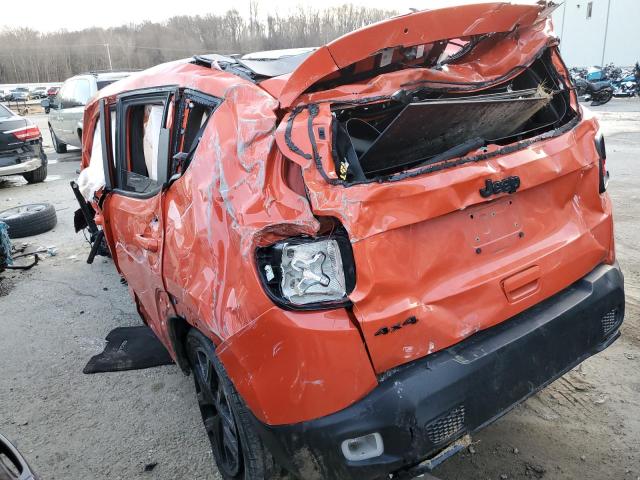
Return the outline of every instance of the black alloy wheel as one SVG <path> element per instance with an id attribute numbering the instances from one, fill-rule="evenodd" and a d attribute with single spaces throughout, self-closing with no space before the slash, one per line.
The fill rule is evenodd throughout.
<path id="1" fill-rule="evenodd" d="M 230 405 L 229 395 L 219 377 L 210 355 L 212 354 L 205 345 L 193 345 L 189 352 L 194 374 L 197 398 L 206 431 L 209 438 L 218 467 L 225 476 L 234 478 L 240 474 L 243 465 L 241 443 L 238 428 L 235 417 Z"/>

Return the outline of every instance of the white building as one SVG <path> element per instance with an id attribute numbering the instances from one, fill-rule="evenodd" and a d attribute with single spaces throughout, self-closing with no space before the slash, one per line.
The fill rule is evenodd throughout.
<path id="1" fill-rule="evenodd" d="M 568 66 L 585 67 L 613 63 L 619 66 L 630 66 L 640 59 L 640 0 L 565 0 L 552 15 L 556 34 L 561 38 L 560 51 Z"/>

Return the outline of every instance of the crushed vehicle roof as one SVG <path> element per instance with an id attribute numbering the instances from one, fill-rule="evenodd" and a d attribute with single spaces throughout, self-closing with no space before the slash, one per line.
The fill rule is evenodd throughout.
<path id="1" fill-rule="evenodd" d="M 300 96 L 322 82 L 337 80 L 352 84 L 362 80 L 363 72 L 351 76 L 351 70 L 369 62 L 368 79 L 378 74 L 407 68 L 400 57 L 408 54 L 411 47 L 424 53 L 424 62 L 410 67 L 422 67 L 415 70 L 431 70 L 446 73 L 444 66 L 455 62 L 474 49 L 485 38 L 494 38 L 497 33 L 506 33 L 524 29 L 542 23 L 556 6 L 553 2 L 543 1 L 511 2 L 470 3 L 466 2 L 416 12 L 391 18 L 359 29 L 342 36 L 318 48 L 306 48 L 278 50 L 236 55 L 206 54 L 161 65 L 146 71 L 152 74 L 176 72 L 186 73 L 185 68 L 179 66 L 188 63 L 232 74 L 237 80 L 243 79 L 255 83 L 278 100 L 281 108 L 287 108 L 293 105 Z M 433 47 L 454 39 L 465 39 L 463 47 L 453 54 L 426 56 L 435 51 Z M 390 64 L 384 64 L 379 59 L 386 54 L 393 56 Z M 139 83 L 134 80 L 145 72 L 130 76 L 132 84 Z M 126 83 L 121 85 L 122 90 L 132 88 Z M 100 96 L 105 96 L 115 90 L 109 89 Z M 184 85 L 193 83 L 185 78 Z M 208 75 L 220 79 L 219 75 Z"/>

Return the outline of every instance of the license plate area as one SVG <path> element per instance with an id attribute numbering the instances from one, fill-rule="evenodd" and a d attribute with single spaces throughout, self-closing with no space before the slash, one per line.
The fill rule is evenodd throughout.
<path id="1" fill-rule="evenodd" d="M 472 207 L 466 210 L 469 228 L 466 229 L 468 242 L 477 254 L 495 253 L 508 248 L 518 242 L 524 235 L 521 217 L 516 197 L 506 197 L 478 206 Z"/>

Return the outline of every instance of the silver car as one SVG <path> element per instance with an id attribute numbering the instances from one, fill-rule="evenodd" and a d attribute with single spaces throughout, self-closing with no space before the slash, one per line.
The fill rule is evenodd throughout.
<path id="1" fill-rule="evenodd" d="M 95 95 L 97 91 L 110 84 L 129 76 L 131 72 L 111 72 L 103 73 L 94 72 L 86 74 L 78 75 L 66 80 L 53 100 L 45 99 L 41 103 L 45 109 L 49 109 L 49 119 L 48 124 L 54 148 L 57 153 L 65 153 L 68 145 L 81 148 L 82 144 L 83 116 L 85 106 L 89 99 Z"/>

